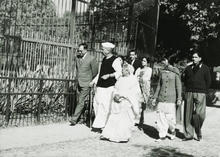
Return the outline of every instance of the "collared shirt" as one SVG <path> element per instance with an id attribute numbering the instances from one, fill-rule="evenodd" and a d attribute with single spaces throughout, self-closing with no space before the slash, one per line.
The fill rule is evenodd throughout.
<path id="1" fill-rule="evenodd" d="M 87 51 L 82 58 L 82 61 L 84 59 L 87 54 Z"/>
<path id="2" fill-rule="evenodd" d="M 133 65 L 135 60 L 135 59 L 131 61 L 131 65 Z"/>

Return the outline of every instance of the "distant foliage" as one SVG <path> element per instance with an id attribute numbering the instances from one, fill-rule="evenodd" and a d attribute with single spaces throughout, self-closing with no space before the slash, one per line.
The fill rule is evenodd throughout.
<path id="1" fill-rule="evenodd" d="M 219 51 L 220 35 L 219 36 L 220 30 L 220 12 L 219 14 L 220 6 L 220 0 L 202 0 L 198 1 L 184 0 L 185 1 L 177 0 L 162 0 L 161 3 L 160 10 L 159 27 L 158 38 L 157 51 L 166 54 L 167 57 L 176 53 L 176 58 L 178 61 L 186 58 L 190 59 L 193 51 L 199 51 L 202 53 L 203 57 L 205 63 L 211 66 L 215 66 L 220 65 L 220 55 Z"/>

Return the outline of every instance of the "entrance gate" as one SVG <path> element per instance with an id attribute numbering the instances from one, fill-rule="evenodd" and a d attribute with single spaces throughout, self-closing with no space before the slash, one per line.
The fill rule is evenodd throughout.
<path id="1" fill-rule="evenodd" d="M 0 23 L 1 27 L 0 34 L 0 108 L 0 126 L 19 126 L 57 122 L 65 120 L 74 113 L 75 103 L 75 93 L 73 88 L 75 72 L 75 51 L 79 43 L 84 42 L 88 43 L 91 54 L 95 56 L 100 63 L 103 55 L 100 52 L 100 43 L 104 41 L 109 41 L 116 44 L 116 52 L 121 55 L 126 55 L 129 48 L 137 48 L 136 42 L 139 37 L 138 31 L 140 25 L 148 27 L 156 37 L 156 27 L 151 27 L 141 22 L 135 17 L 133 11 L 137 3 L 133 0 L 122 0 L 118 1 L 110 0 L 105 1 L 103 0 L 2 0 L 0 3 Z M 159 6 L 156 3 L 151 6 Z"/>

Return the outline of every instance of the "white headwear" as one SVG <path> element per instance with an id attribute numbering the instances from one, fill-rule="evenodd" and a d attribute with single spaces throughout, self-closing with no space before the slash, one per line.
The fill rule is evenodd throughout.
<path id="1" fill-rule="evenodd" d="M 114 48 L 115 46 L 115 45 L 109 42 L 106 42 L 102 43 L 102 46 L 106 48 Z"/>
<path id="2" fill-rule="evenodd" d="M 124 69 L 128 70 L 128 71 L 130 75 L 134 73 L 134 69 L 132 65 L 128 64 L 124 64 L 123 67 Z"/>

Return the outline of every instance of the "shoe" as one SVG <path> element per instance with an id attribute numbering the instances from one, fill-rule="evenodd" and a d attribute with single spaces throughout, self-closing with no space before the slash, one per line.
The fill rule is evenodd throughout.
<path id="1" fill-rule="evenodd" d="M 76 122 L 71 120 L 69 122 L 71 123 L 70 126 L 75 126 L 76 124 Z"/>
<path id="2" fill-rule="evenodd" d="M 171 131 L 170 138 L 172 140 L 174 140 L 176 136 L 176 132 L 175 129 L 172 133 Z"/>
<path id="3" fill-rule="evenodd" d="M 109 140 L 109 139 L 103 136 L 100 136 L 100 140 Z"/>
<path id="4" fill-rule="evenodd" d="M 162 137 L 160 138 L 155 140 L 155 142 L 160 142 L 166 140 L 166 137 Z"/>
<path id="5" fill-rule="evenodd" d="M 197 134 L 197 139 L 199 142 L 202 138 L 202 135 Z"/>
<path id="6" fill-rule="evenodd" d="M 102 128 L 92 128 L 91 131 L 101 134 L 102 132 Z"/>
<path id="7" fill-rule="evenodd" d="M 125 141 L 120 141 L 117 143 L 128 143 L 129 140 Z"/>
<path id="8" fill-rule="evenodd" d="M 185 138 L 181 140 L 183 141 L 188 141 L 193 140 L 193 137 L 189 138 Z"/>

